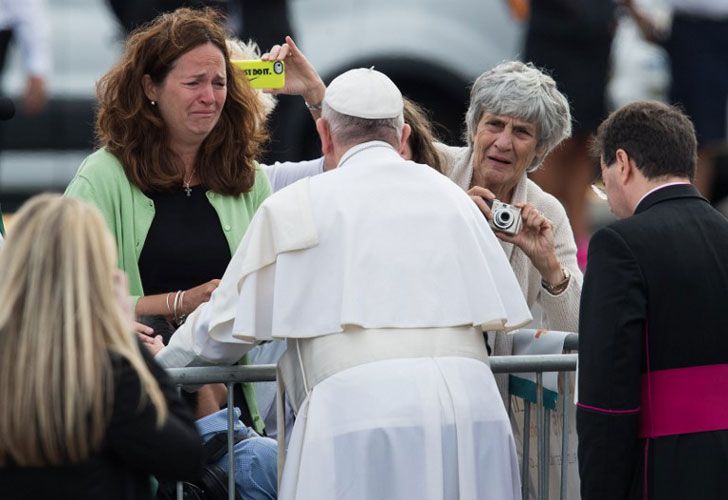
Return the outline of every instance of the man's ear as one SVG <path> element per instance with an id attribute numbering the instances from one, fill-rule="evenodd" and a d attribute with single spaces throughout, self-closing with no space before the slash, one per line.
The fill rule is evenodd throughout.
<path id="1" fill-rule="evenodd" d="M 398 152 L 401 156 L 405 154 L 407 142 L 411 134 L 411 129 L 410 125 L 405 123 L 403 126 L 399 145 Z"/>
<path id="2" fill-rule="evenodd" d="M 318 118 L 316 121 L 316 128 L 320 138 L 322 148 L 322 152 L 325 157 L 333 154 L 334 149 L 333 142 L 330 129 L 329 124 L 324 118 Z"/>
<path id="3" fill-rule="evenodd" d="M 626 151 L 620 148 L 615 151 L 616 164 L 615 166 L 618 170 L 618 177 L 623 185 L 628 183 L 634 179 L 636 166 L 633 159 L 631 159 Z"/>
<path id="4" fill-rule="evenodd" d="M 142 86 L 145 94 L 147 98 L 151 101 L 158 101 L 158 91 L 157 87 L 154 83 L 149 74 L 144 74 L 142 80 Z"/>

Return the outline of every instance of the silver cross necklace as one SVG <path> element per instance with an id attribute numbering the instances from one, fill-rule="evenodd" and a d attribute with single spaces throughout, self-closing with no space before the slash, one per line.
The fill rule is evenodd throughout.
<path id="1" fill-rule="evenodd" d="M 184 190 L 186 194 L 187 197 L 191 197 L 191 194 L 192 190 L 190 186 L 191 181 L 194 176 L 194 169 L 193 169 L 190 175 L 189 179 L 183 179 Z"/>

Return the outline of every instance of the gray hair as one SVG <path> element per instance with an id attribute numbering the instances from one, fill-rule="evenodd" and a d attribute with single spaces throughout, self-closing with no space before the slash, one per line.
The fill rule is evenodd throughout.
<path id="1" fill-rule="evenodd" d="M 332 136 L 337 143 L 343 145 L 354 145 L 369 141 L 378 140 L 386 142 L 393 146 L 398 148 L 404 124 L 403 112 L 393 119 L 367 119 L 343 114 L 336 111 L 327 104 L 324 99 L 322 106 L 322 116 L 329 124 Z"/>
<path id="2" fill-rule="evenodd" d="M 571 136 L 571 115 L 567 99 L 557 88 L 554 80 L 530 63 L 525 64 L 516 60 L 502 63 L 480 75 L 473 85 L 471 91 L 470 104 L 466 114 L 466 139 L 468 146 L 472 147 L 473 138 L 483 114 L 487 113 L 509 116 L 534 123 L 538 128 L 538 146 L 543 152 L 542 156 L 537 156 L 526 171 L 531 172 L 537 169 L 547 154 L 563 140 Z"/>

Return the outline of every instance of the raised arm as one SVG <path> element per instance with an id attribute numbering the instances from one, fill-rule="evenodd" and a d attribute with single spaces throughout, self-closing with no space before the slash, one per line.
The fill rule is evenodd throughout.
<path id="1" fill-rule="evenodd" d="M 287 36 L 284 44 L 273 46 L 268 53 L 263 54 L 261 58 L 265 60 L 284 60 L 286 65 L 286 73 L 285 86 L 280 89 L 270 89 L 266 91 L 275 94 L 302 95 L 315 121 L 320 117 L 321 106 L 326 88 L 317 71 L 300 50 L 291 37 Z"/>

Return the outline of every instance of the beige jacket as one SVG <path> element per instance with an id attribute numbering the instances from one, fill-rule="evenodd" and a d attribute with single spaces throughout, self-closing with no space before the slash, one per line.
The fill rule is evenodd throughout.
<path id="1" fill-rule="evenodd" d="M 547 193 L 524 175 L 517 185 L 511 203 L 527 202 L 532 204 L 553 222 L 556 254 L 557 258 L 571 272 L 571 278 L 566 290 L 557 296 L 552 295 L 541 286 L 541 276 L 529 259 L 520 249 L 509 243 L 500 242 L 508 258 L 530 308 L 539 305 L 543 312 L 543 319 L 540 326 L 553 330 L 576 332 L 578 327 L 578 317 L 580 296 L 583 276 L 577 264 L 576 246 L 571 228 L 564 208 L 555 197 Z M 473 172 L 471 160 L 471 149 L 466 147 L 453 147 L 440 144 L 435 145 L 442 156 L 444 173 L 464 190 L 469 190 Z M 512 343 L 506 335 L 501 334 L 496 337 L 495 354 L 512 354 Z"/>

